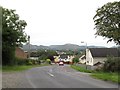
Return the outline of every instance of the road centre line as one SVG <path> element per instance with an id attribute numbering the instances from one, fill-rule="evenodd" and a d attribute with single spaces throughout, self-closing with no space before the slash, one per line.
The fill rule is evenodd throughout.
<path id="1" fill-rule="evenodd" d="M 48 74 L 52 77 L 54 77 L 54 75 L 48 72 Z"/>

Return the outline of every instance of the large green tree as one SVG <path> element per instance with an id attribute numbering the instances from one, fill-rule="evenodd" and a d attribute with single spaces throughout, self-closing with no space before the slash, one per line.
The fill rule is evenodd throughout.
<path id="1" fill-rule="evenodd" d="M 120 1 L 116 2 L 110 2 L 104 5 L 100 8 L 97 9 L 96 14 L 93 19 L 94 19 L 95 25 L 95 29 L 97 30 L 96 35 L 101 36 L 102 36 L 109 39 L 108 42 L 110 41 L 114 41 L 117 45 L 120 45 Z"/>
<path id="2" fill-rule="evenodd" d="M 27 40 L 26 36 L 27 38 L 27 36 L 24 31 L 25 27 L 27 24 L 24 20 L 20 20 L 19 17 L 19 15 L 15 13 L 15 10 L 8 9 L 4 8 L 2 8 L 2 63 L 3 65 L 14 64 L 15 54 L 15 47 L 18 46 L 19 46 L 23 43 L 21 42 L 26 42 Z"/>

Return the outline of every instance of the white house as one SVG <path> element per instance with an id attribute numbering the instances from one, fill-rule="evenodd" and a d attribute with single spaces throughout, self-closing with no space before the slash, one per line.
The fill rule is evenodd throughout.
<path id="1" fill-rule="evenodd" d="M 80 61 L 81 62 L 83 62 L 87 65 L 95 66 L 96 65 L 104 63 L 105 59 L 106 61 L 107 56 L 120 57 L 120 51 L 116 48 L 88 48 L 90 49 L 86 49 L 86 57 L 84 60 L 81 56 Z"/>
<path id="2" fill-rule="evenodd" d="M 79 58 L 79 63 L 84 64 L 86 64 L 86 57 L 87 56 L 83 55 Z"/>
<path id="3" fill-rule="evenodd" d="M 62 61 L 67 62 L 72 62 L 72 61 L 74 57 L 74 56 L 67 55 L 65 54 L 61 54 L 63 55 L 55 56 L 54 55 L 55 61 L 56 62 Z"/>
<path id="4" fill-rule="evenodd" d="M 29 59 L 38 60 L 39 57 L 29 57 Z"/>

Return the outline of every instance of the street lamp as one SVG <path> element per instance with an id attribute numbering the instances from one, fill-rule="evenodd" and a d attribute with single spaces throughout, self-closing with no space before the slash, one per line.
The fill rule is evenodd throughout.
<path id="1" fill-rule="evenodd" d="M 87 64 L 87 43 L 83 41 L 81 41 L 81 43 L 85 43 L 86 48 L 85 49 L 85 57 L 86 57 L 85 61 Z M 87 65 L 86 68 L 87 70 Z"/>
<path id="2" fill-rule="evenodd" d="M 81 43 L 85 43 L 86 48 L 87 50 L 87 43 L 83 41 L 81 41 Z"/>

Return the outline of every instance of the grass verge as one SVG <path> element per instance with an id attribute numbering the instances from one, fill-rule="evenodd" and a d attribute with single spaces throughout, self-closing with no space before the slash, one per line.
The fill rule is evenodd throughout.
<path id="1" fill-rule="evenodd" d="M 95 71 L 91 70 L 87 70 L 84 68 L 79 66 L 73 65 L 71 65 L 71 69 L 72 68 L 78 71 L 87 73 L 91 73 L 90 77 L 91 75 L 93 78 L 100 79 L 106 81 L 111 81 L 117 83 L 119 83 L 120 85 L 120 78 L 118 73 L 116 72 L 117 73 L 103 72 L 97 71 L 93 70 Z"/>
<path id="2" fill-rule="evenodd" d="M 93 71 L 92 70 L 88 70 L 82 67 L 74 65 L 71 65 L 71 69 L 72 68 L 76 70 L 81 72 L 92 73 Z"/>
<path id="3" fill-rule="evenodd" d="M 36 67 L 47 66 L 49 64 L 42 64 L 40 65 L 27 65 L 15 66 L 2 66 L 2 72 L 7 72 L 20 71 L 26 70 Z"/>
<path id="4" fill-rule="evenodd" d="M 120 81 L 118 79 L 118 73 L 116 71 L 116 73 L 102 72 L 95 72 L 97 73 L 93 73 L 90 75 L 94 78 L 99 79 L 106 81 L 110 81 L 115 82 L 120 84 Z"/>

